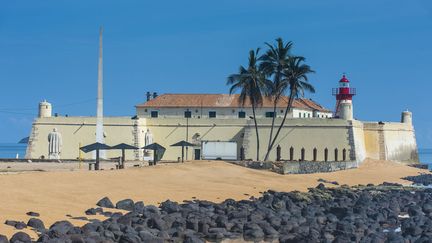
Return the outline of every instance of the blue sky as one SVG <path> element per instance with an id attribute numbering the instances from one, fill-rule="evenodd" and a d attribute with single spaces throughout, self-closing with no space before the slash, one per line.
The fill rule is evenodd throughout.
<path id="1" fill-rule="evenodd" d="M 225 93 L 229 90 L 225 85 L 226 77 L 237 70 L 239 65 L 246 64 L 248 51 L 280 37 L 294 42 L 294 53 L 305 57 L 316 73 L 310 77 L 317 90 L 317 94 L 307 95 L 333 110 L 335 102 L 330 89 L 335 86 L 344 71 L 359 94 L 354 97 L 354 112 L 357 119 L 366 120 L 399 121 L 401 111 L 407 108 L 412 111 L 419 147 L 432 148 L 431 82 L 432 56 L 432 3 L 427 0 L 400 1 L 396 0 L 368 1 L 321 1 L 228 0 L 210 1 L 64 1 L 60 0 L 30 1 L 12 1 L 0 0 L 0 80 L 1 84 L 0 107 L 0 142 L 14 142 L 29 135 L 32 121 L 36 115 L 38 102 L 45 99 L 52 103 L 55 113 L 73 115 L 96 115 L 96 98 L 98 35 L 99 26 L 104 25 L 104 54 L 105 114 L 111 116 L 134 115 L 134 105 L 144 101 L 146 91 L 156 91 L 160 93 Z"/>

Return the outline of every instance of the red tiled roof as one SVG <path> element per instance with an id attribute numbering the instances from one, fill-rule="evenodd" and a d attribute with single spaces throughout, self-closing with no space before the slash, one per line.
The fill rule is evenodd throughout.
<path id="1" fill-rule="evenodd" d="M 239 94 L 235 94 L 231 95 L 227 94 L 163 94 L 153 99 L 141 104 L 136 105 L 137 108 L 191 108 L 201 107 L 206 108 L 224 108 L 229 107 L 236 108 L 241 107 L 239 100 Z M 326 112 L 330 112 L 329 110 L 309 99 L 300 98 L 294 100 L 293 107 L 296 108 L 310 110 L 316 110 Z M 278 101 L 277 106 L 279 108 L 286 108 L 288 100 L 288 96 L 284 96 Z M 262 107 L 267 108 L 273 108 L 273 103 L 272 99 L 264 98 Z M 251 107 L 250 101 L 246 101 L 243 107 Z"/>

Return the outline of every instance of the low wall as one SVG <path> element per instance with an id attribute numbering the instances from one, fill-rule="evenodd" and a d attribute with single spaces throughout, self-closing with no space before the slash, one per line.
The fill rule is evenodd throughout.
<path id="1" fill-rule="evenodd" d="M 263 170 L 267 170 L 275 172 L 281 174 L 302 174 L 321 173 L 330 172 L 348 169 L 357 168 L 359 164 L 355 161 L 326 161 L 328 162 L 320 161 L 290 161 L 268 162 L 246 161 L 230 161 L 230 163 L 253 169 Z"/>
<path id="2" fill-rule="evenodd" d="M 355 161 L 326 161 L 328 162 L 322 161 L 285 161 L 282 165 L 279 172 L 282 174 L 304 174 L 317 173 L 330 172 L 348 169 L 357 168 L 359 164 Z"/>

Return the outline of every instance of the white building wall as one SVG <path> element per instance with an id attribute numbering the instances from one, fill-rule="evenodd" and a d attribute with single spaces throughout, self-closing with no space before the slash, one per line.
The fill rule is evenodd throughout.
<path id="1" fill-rule="evenodd" d="M 240 111 L 246 112 L 245 118 L 248 118 L 253 115 L 252 108 L 209 108 L 205 107 L 201 108 L 185 108 L 137 108 L 137 116 L 144 118 L 151 118 L 151 111 L 158 111 L 158 118 L 184 118 L 185 111 L 191 111 L 192 118 L 198 119 L 201 118 L 209 118 L 209 111 L 216 111 L 216 118 L 223 119 L 237 119 Z M 288 114 L 287 118 L 313 118 L 315 113 L 311 110 L 300 109 L 294 108 L 293 111 Z M 256 118 L 266 118 L 266 112 L 273 112 L 273 108 L 256 108 Z M 333 114 L 330 112 L 315 112 L 318 114 L 317 118 L 330 118 Z M 281 118 L 284 116 L 285 108 L 276 108 L 276 117 Z"/>

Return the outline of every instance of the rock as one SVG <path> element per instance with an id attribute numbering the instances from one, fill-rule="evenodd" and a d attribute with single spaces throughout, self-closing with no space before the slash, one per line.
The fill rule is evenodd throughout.
<path id="1" fill-rule="evenodd" d="M 87 209 L 85 212 L 86 215 L 96 215 L 96 213 L 97 213 L 95 208 L 89 208 L 91 209 Z"/>
<path id="2" fill-rule="evenodd" d="M 35 217 L 39 217 L 41 215 L 39 213 L 30 211 L 30 212 L 25 213 L 29 216 Z"/>
<path id="3" fill-rule="evenodd" d="M 135 206 L 134 202 L 132 201 L 134 200 L 129 199 L 125 199 L 123 200 L 122 200 L 116 203 L 116 207 L 117 209 L 121 209 L 129 211 L 133 211 Z"/>
<path id="4" fill-rule="evenodd" d="M 111 212 L 103 212 L 102 215 L 106 217 L 110 217 L 114 214 Z"/>
<path id="5" fill-rule="evenodd" d="M 141 201 L 137 201 L 139 202 L 135 202 L 134 206 L 134 210 L 132 211 L 139 213 L 143 213 L 145 206 L 143 202 Z"/>
<path id="6" fill-rule="evenodd" d="M 400 187 L 402 186 L 402 184 L 389 182 L 384 182 L 380 185 L 385 186 Z"/>
<path id="7" fill-rule="evenodd" d="M 414 184 L 418 184 L 426 186 L 431 185 L 432 185 L 432 174 L 419 174 L 421 175 L 413 176 L 409 176 L 401 179 L 403 179 L 408 180 L 413 182 Z"/>
<path id="8" fill-rule="evenodd" d="M 157 229 L 161 231 L 166 230 L 169 228 L 166 222 L 161 219 L 155 218 L 150 218 L 147 223 L 148 227 L 151 228 Z"/>
<path id="9" fill-rule="evenodd" d="M 14 234 L 10 240 L 10 243 L 31 243 L 31 237 L 27 234 L 23 232 L 18 232 Z"/>
<path id="10" fill-rule="evenodd" d="M 187 235 L 186 237 L 185 235 L 184 243 L 205 243 L 205 241 L 194 235 Z"/>
<path id="11" fill-rule="evenodd" d="M 18 221 L 11 220 L 7 220 L 6 219 L 5 224 L 10 226 L 15 227 L 15 226 L 17 222 Z"/>
<path id="12" fill-rule="evenodd" d="M 53 233 L 58 236 L 59 235 L 64 235 L 74 228 L 74 226 L 68 221 L 57 221 L 52 225 L 50 226 L 49 231 Z"/>
<path id="13" fill-rule="evenodd" d="M 319 183 L 319 184 L 316 188 L 320 190 L 325 190 L 326 188 L 324 184 L 323 183 Z"/>
<path id="14" fill-rule="evenodd" d="M 95 204 L 98 206 L 106 208 L 115 208 L 114 205 L 108 197 L 105 197 L 101 199 Z"/>
<path id="15" fill-rule="evenodd" d="M 20 221 L 16 223 L 14 227 L 17 229 L 21 230 L 22 229 L 27 228 L 27 226 L 24 222 Z"/>
<path id="16" fill-rule="evenodd" d="M 0 243 L 9 243 L 9 241 L 7 237 L 3 235 L 0 235 Z"/>
<path id="17" fill-rule="evenodd" d="M 27 226 L 31 227 L 40 231 L 40 230 L 44 230 L 45 228 L 45 226 L 41 219 L 35 218 L 30 218 L 27 224 Z"/>
<path id="18" fill-rule="evenodd" d="M 139 236 L 135 234 L 127 233 L 129 234 L 125 234 L 121 236 L 119 242 L 122 243 L 138 243 L 142 242 Z"/>
<path id="19" fill-rule="evenodd" d="M 424 213 L 428 214 L 432 213 L 432 203 L 425 203 L 422 208 Z"/>
<path id="20" fill-rule="evenodd" d="M 329 209 L 329 213 L 331 213 L 336 216 L 339 220 L 344 218 L 348 213 L 348 209 L 343 207 L 333 207 Z"/>
<path id="21" fill-rule="evenodd" d="M 432 237 L 432 190 L 417 188 L 374 186 L 366 186 L 326 188 L 323 183 L 316 188 L 310 188 L 308 192 L 280 192 L 272 191 L 264 192 L 261 197 L 238 201 L 228 199 L 220 203 L 199 200 L 185 201 L 181 204 L 168 200 L 160 204 L 159 208 L 152 205 L 145 206 L 142 202 L 133 203 L 130 199 L 119 201 L 116 206 L 131 211 L 125 214 L 105 212 L 100 208 L 88 209 L 91 214 L 102 214 L 108 217 L 105 221 L 94 220 L 81 227 L 75 227 L 67 221 L 55 222 L 48 231 L 43 230 L 43 222 L 36 218 L 31 218 L 27 224 L 33 228 L 41 228 L 39 242 L 95 242 L 188 242 L 221 241 L 228 239 L 236 239 L 253 241 L 306 242 L 428 242 Z M 15 227 L 19 222 L 8 221 L 4 222 Z"/>
<path id="22" fill-rule="evenodd" d="M 173 213 L 178 212 L 180 211 L 180 207 L 179 207 L 178 203 L 168 200 L 166 201 L 161 203 L 160 207 L 162 211 L 164 211 L 168 213 L 169 214 Z"/>
<path id="23" fill-rule="evenodd" d="M 73 242 L 71 243 L 84 243 L 86 242 L 82 236 L 78 235 L 72 235 L 68 238 Z"/>
<path id="24" fill-rule="evenodd" d="M 265 238 L 263 237 L 265 236 L 263 231 L 257 224 L 253 223 L 248 223 L 244 225 L 243 232 L 243 236 L 245 240 L 252 241 L 260 241 Z"/>

